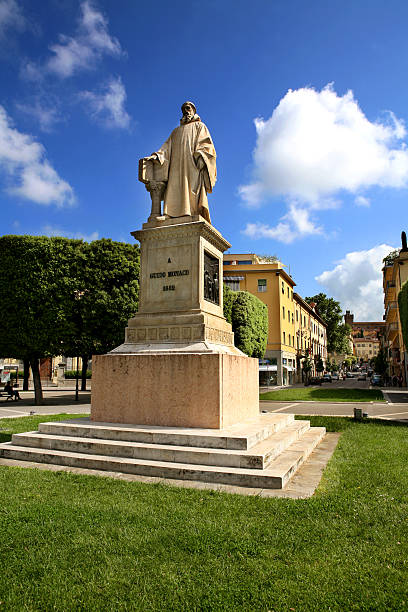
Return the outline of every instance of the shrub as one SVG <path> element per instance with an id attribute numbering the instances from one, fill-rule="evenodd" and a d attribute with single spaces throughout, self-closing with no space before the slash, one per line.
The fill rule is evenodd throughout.
<path id="1" fill-rule="evenodd" d="M 66 370 L 65 373 L 65 378 L 68 379 L 75 379 L 76 377 L 76 370 Z M 87 370 L 86 377 L 87 379 L 91 379 L 92 377 L 92 372 L 89 370 Z M 78 378 L 81 378 L 81 370 L 79 370 L 78 373 Z"/>
<path id="2" fill-rule="evenodd" d="M 268 313 L 267 306 L 255 296 L 247 292 L 236 292 L 232 302 L 231 317 L 232 326 L 235 337 L 235 345 L 243 352 L 251 357 L 264 358 L 268 334 Z"/>
<path id="3" fill-rule="evenodd" d="M 402 287 L 401 291 L 399 292 L 398 299 L 399 311 L 402 333 L 405 347 L 408 347 L 408 281 Z"/>

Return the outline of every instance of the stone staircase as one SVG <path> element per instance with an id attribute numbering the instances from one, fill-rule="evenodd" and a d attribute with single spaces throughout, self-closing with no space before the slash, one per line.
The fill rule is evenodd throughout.
<path id="1" fill-rule="evenodd" d="M 197 481 L 260 488 L 284 488 L 295 472 L 325 436 L 325 428 L 311 427 L 308 420 L 295 420 L 292 414 L 259 414 L 258 417 L 222 430 L 209 429 L 129 425 L 93 422 L 88 419 L 75 419 L 57 422 L 40 423 L 38 432 L 14 434 L 11 442 L 0 444 L 0 457 L 9 459 L 166 478 Z"/>

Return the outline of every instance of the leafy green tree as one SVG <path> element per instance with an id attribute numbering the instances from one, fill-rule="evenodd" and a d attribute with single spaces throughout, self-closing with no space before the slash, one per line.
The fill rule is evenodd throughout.
<path id="1" fill-rule="evenodd" d="M 140 250 L 137 244 L 118 243 L 106 238 L 88 243 L 83 243 L 77 251 L 73 273 L 74 288 L 71 292 L 67 306 L 67 313 L 70 323 L 69 333 L 63 340 L 63 354 L 82 357 L 82 390 L 86 390 L 86 374 L 89 360 L 92 355 L 109 352 L 124 341 L 124 331 L 129 318 L 136 313 L 138 306 Z"/>
<path id="2" fill-rule="evenodd" d="M 43 400 L 39 367 L 39 358 L 61 354 L 61 340 L 69 333 L 70 323 L 67 311 L 67 305 L 74 287 L 71 271 L 76 250 L 81 242 L 58 237 L 16 236 L 0 236 L 0 302 L 2 306 L 2 316 L 0 320 L 0 355 L 22 359 L 29 362 L 32 370 L 35 390 L 35 404 L 41 404 Z"/>
<path id="3" fill-rule="evenodd" d="M 304 298 L 307 303 L 316 303 L 316 310 L 319 315 L 327 325 L 327 351 L 330 353 L 346 353 L 348 350 L 348 340 L 351 329 L 348 325 L 342 323 L 342 310 L 339 302 L 323 293 Z"/>
<path id="4" fill-rule="evenodd" d="M 322 360 L 320 355 L 316 361 L 316 371 L 320 373 L 324 371 L 324 365 Z"/>
<path id="5" fill-rule="evenodd" d="M 227 290 L 227 300 L 224 294 L 224 311 L 227 321 L 229 316 L 234 334 L 235 345 L 243 352 L 251 357 L 264 358 L 268 334 L 268 315 L 267 306 L 255 296 L 247 292 L 229 292 L 234 294 L 233 296 L 229 295 Z"/>
<path id="6" fill-rule="evenodd" d="M 302 367 L 303 371 L 305 375 L 305 385 L 307 385 L 309 381 L 311 370 L 312 372 L 313 365 L 311 359 L 308 357 L 303 360 Z"/>
<path id="7" fill-rule="evenodd" d="M 399 293 L 398 297 L 399 313 L 403 338 L 405 347 L 408 347 L 408 282 L 405 282 L 402 287 Z"/>
<path id="8" fill-rule="evenodd" d="M 381 375 L 382 376 L 384 376 L 387 370 L 388 365 L 386 355 L 384 349 L 380 349 L 377 355 L 375 356 L 374 360 L 374 364 L 375 372 Z"/>
<path id="9" fill-rule="evenodd" d="M 232 324 L 232 309 L 237 293 L 233 291 L 224 283 L 223 288 L 223 312 L 224 316 L 228 322 Z"/>

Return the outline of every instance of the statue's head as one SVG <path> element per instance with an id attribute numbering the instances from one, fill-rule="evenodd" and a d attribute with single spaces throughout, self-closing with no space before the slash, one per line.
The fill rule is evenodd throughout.
<path id="1" fill-rule="evenodd" d="M 196 107 L 193 102 L 189 101 L 185 101 L 181 107 L 181 109 L 183 114 L 183 118 L 187 121 L 189 121 L 193 119 L 193 118 L 196 113 Z"/>

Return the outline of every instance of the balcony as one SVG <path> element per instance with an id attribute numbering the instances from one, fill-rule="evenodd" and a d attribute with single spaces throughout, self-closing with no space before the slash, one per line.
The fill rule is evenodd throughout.
<path id="1" fill-rule="evenodd" d="M 386 325 L 385 329 L 385 333 L 387 340 L 392 342 L 398 332 L 398 323 L 396 322 L 391 322 Z"/>

